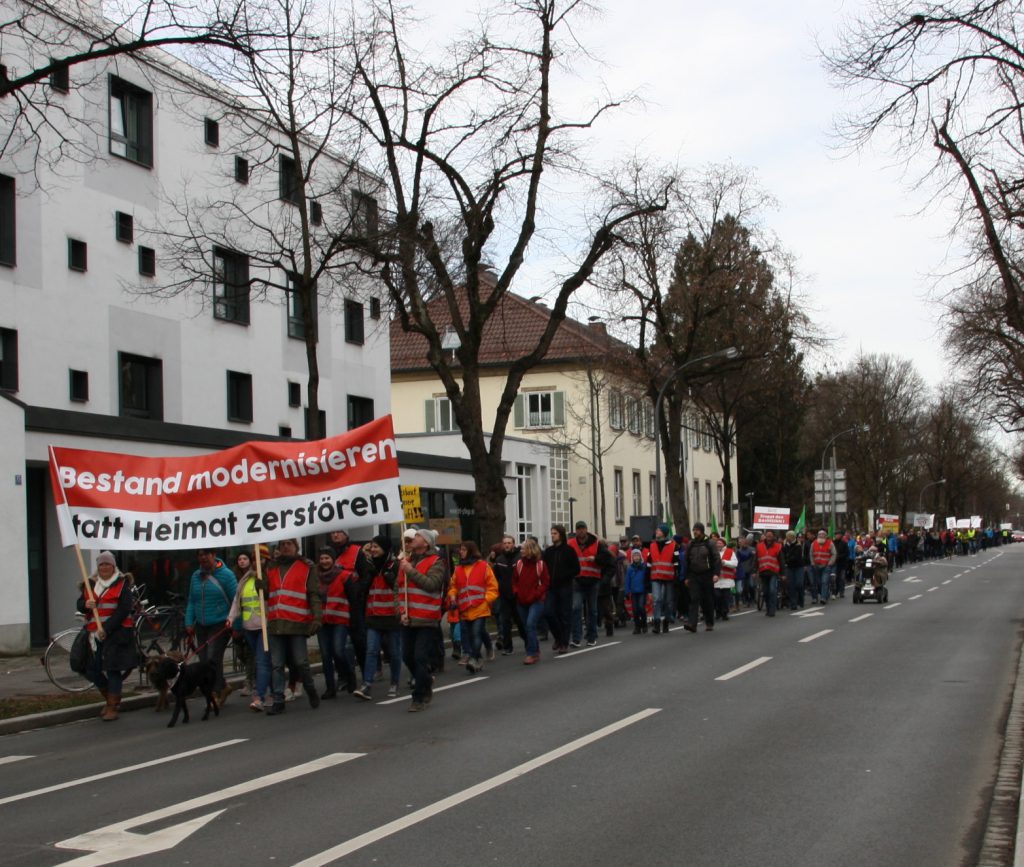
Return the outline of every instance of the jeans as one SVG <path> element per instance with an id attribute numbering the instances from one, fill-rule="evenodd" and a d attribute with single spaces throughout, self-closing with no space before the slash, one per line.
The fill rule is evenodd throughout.
<path id="1" fill-rule="evenodd" d="M 401 632 L 401 642 L 404 661 L 411 674 L 413 681 L 412 701 L 421 703 L 430 697 L 432 692 L 432 683 L 431 666 L 434 656 L 437 637 L 439 630 L 432 626 L 404 626 Z"/>
<path id="2" fill-rule="evenodd" d="M 104 691 L 111 695 L 119 696 L 122 694 L 123 676 L 128 673 L 117 669 L 107 670 L 103 669 L 103 652 L 104 642 L 98 642 L 92 656 L 85 676 L 102 692 Z"/>
<path id="3" fill-rule="evenodd" d="M 674 587 L 672 581 L 665 581 L 657 580 L 651 582 L 653 603 L 653 617 L 655 621 L 661 620 L 674 619 Z"/>
<path id="4" fill-rule="evenodd" d="M 805 603 L 804 584 L 804 566 L 786 566 L 787 588 L 787 592 L 790 608 L 796 610 L 803 607 Z"/>
<path id="5" fill-rule="evenodd" d="M 551 584 L 545 600 L 545 616 L 554 644 L 559 647 L 568 647 L 570 636 L 571 613 L 573 606 L 573 590 L 570 582 L 563 582 L 559 584 Z"/>
<path id="6" fill-rule="evenodd" d="M 646 628 L 647 624 L 646 615 L 646 606 L 647 594 L 644 592 L 634 592 L 630 594 L 634 625 L 640 628 Z"/>
<path id="7" fill-rule="evenodd" d="M 278 635 L 270 634 L 269 638 L 272 669 L 272 684 L 274 704 L 284 703 L 284 691 L 286 683 L 285 667 L 287 663 L 293 675 L 302 682 L 307 694 L 312 694 L 317 691 L 309 666 L 306 635 Z"/>
<path id="8" fill-rule="evenodd" d="M 252 654 L 255 664 L 255 678 L 254 685 L 255 697 L 261 700 L 265 699 L 270 686 L 271 674 L 271 659 L 269 650 L 264 650 L 261 629 L 253 630 L 245 629 L 243 633 Z"/>
<path id="9" fill-rule="evenodd" d="M 199 660 L 203 662 L 210 661 L 214 664 L 216 672 L 215 691 L 220 693 L 225 687 L 225 682 L 223 670 L 223 659 L 227 644 L 231 636 L 231 629 L 224 629 L 224 624 L 220 623 L 210 626 L 201 625 L 197 623 L 194 628 L 197 644 L 202 647 L 198 655 Z M 211 640 L 212 635 L 216 637 Z"/>
<path id="10" fill-rule="evenodd" d="M 818 590 L 819 599 L 827 601 L 830 595 L 830 568 L 827 566 L 822 566 L 812 565 L 812 579 Z"/>
<path id="11" fill-rule="evenodd" d="M 318 632 L 317 637 L 321 653 L 322 667 L 327 689 L 331 691 L 336 689 L 341 680 L 341 688 L 354 688 L 355 675 L 347 651 L 349 628 L 346 624 L 323 624 Z"/>
<path id="12" fill-rule="evenodd" d="M 599 585 L 598 580 L 576 580 L 573 585 L 572 600 L 572 616 L 571 641 L 578 644 L 583 633 L 583 620 L 585 607 L 586 627 L 586 642 L 597 642 L 597 601 Z"/>
<path id="13" fill-rule="evenodd" d="M 361 668 L 367 655 L 367 629 L 365 619 L 365 599 L 362 603 L 352 602 L 350 610 L 350 623 L 348 629 L 348 636 L 352 644 L 356 664 Z M 368 680 L 364 675 L 363 680 Z"/>
<path id="14" fill-rule="evenodd" d="M 517 628 L 521 637 L 526 641 L 525 622 L 521 613 L 521 606 L 517 605 L 514 597 L 502 595 L 499 600 L 498 609 L 498 635 L 502 643 L 502 649 L 509 652 L 513 649 L 512 632 L 513 623 Z"/>
<path id="15" fill-rule="evenodd" d="M 775 616 L 778 605 L 778 573 L 762 572 L 759 576 L 762 586 L 762 590 L 767 616 Z"/>
<path id="16" fill-rule="evenodd" d="M 527 605 L 517 604 L 517 614 L 520 621 L 525 623 L 526 639 L 526 651 L 528 656 L 536 656 L 540 654 L 539 642 L 537 634 L 537 625 L 544 612 L 544 601 L 537 601 Z"/>
<path id="17" fill-rule="evenodd" d="M 372 685 L 375 677 L 381 648 L 386 642 L 388 650 L 390 663 L 390 682 L 392 686 L 398 686 L 400 679 L 402 659 L 402 633 L 400 629 L 380 630 L 369 627 L 367 631 L 367 642 L 366 655 L 363 667 L 363 676 L 365 684 Z"/>
<path id="18" fill-rule="evenodd" d="M 484 635 L 486 631 L 487 617 L 479 617 L 473 620 L 461 620 L 461 636 L 464 655 L 479 663 L 482 655 L 482 648 L 484 644 Z"/>

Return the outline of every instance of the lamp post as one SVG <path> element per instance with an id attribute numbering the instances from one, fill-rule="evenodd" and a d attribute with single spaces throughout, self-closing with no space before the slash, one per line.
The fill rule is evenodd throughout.
<path id="1" fill-rule="evenodd" d="M 923 498 L 926 490 L 931 487 L 945 484 L 947 480 L 944 478 L 927 483 L 922 489 L 919 494 L 919 504 L 918 512 L 921 513 L 924 511 Z"/>
<path id="2" fill-rule="evenodd" d="M 746 493 L 744 495 L 748 502 L 749 517 L 750 521 L 749 529 L 753 529 L 754 518 L 753 505 L 753 498 L 755 494 L 754 490 Z"/>
<path id="3" fill-rule="evenodd" d="M 659 524 L 663 517 L 660 435 L 661 405 L 666 391 L 676 376 L 688 368 L 699 363 L 713 359 L 734 359 L 740 354 L 735 347 L 729 347 L 725 349 L 689 360 L 677 366 L 671 371 L 658 393 L 654 409 L 655 416 L 654 420 L 656 435 L 656 459 L 655 474 L 657 509 L 656 519 Z"/>
<path id="4" fill-rule="evenodd" d="M 827 443 L 823 451 L 821 463 L 821 476 L 823 487 L 823 504 L 824 502 L 825 459 L 829 449 L 839 437 L 851 433 L 869 432 L 870 426 L 866 423 L 853 426 L 834 435 Z M 833 463 L 831 479 L 832 483 L 831 487 L 830 506 L 829 514 L 832 522 L 834 519 L 835 497 L 835 467 Z"/>
<path id="5" fill-rule="evenodd" d="M 577 500 L 577 498 L 570 496 L 568 500 L 570 516 L 570 531 L 573 527 L 574 523 L 574 505 Z"/>

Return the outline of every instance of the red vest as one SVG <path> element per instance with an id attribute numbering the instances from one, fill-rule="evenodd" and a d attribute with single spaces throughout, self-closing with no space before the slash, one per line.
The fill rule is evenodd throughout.
<path id="1" fill-rule="evenodd" d="M 373 579 L 370 585 L 366 613 L 368 617 L 396 617 L 396 594 L 394 589 L 388 586 L 382 574 L 378 574 Z"/>
<path id="2" fill-rule="evenodd" d="M 116 581 L 100 594 L 95 596 L 97 613 L 101 623 L 105 623 L 116 611 L 121 593 L 124 587 L 124 578 L 122 574 Z M 96 632 L 98 628 L 96 618 L 87 621 L 86 627 L 91 632 Z M 122 620 L 121 626 L 129 628 L 135 624 L 130 614 Z"/>
<path id="3" fill-rule="evenodd" d="M 573 536 L 568 543 L 574 550 L 577 554 L 580 566 L 579 579 L 599 580 L 601 576 L 600 571 L 596 563 L 596 557 L 598 549 L 598 543 L 596 539 L 591 545 L 584 549 L 580 548 L 577 538 Z"/>
<path id="4" fill-rule="evenodd" d="M 734 552 L 730 547 L 726 546 L 722 551 L 720 555 L 721 561 L 721 578 L 727 580 L 735 580 L 736 574 L 736 566 L 728 566 L 725 561 L 734 557 Z"/>
<path id="5" fill-rule="evenodd" d="M 399 599 L 404 615 L 411 619 L 430 620 L 440 621 L 442 615 L 441 608 L 442 591 L 430 592 L 424 590 L 414 583 L 408 581 L 403 571 L 399 577 Z M 438 555 L 431 555 L 420 560 L 414 567 L 424 576 L 438 559 Z"/>
<path id="6" fill-rule="evenodd" d="M 651 581 L 673 581 L 676 577 L 675 569 L 672 562 L 675 551 L 675 542 L 671 540 L 661 548 L 656 540 L 650 543 L 649 554 L 651 569 Z"/>
<path id="7" fill-rule="evenodd" d="M 310 568 L 308 564 L 301 560 L 295 560 L 282 577 L 280 573 L 280 566 L 274 565 L 267 572 L 269 590 L 267 611 L 268 621 L 283 620 L 295 622 L 308 623 L 313 621 L 313 614 L 307 595 L 307 584 Z"/>
<path id="8" fill-rule="evenodd" d="M 349 601 L 345 593 L 346 574 L 344 567 L 335 577 L 328 587 L 323 609 L 323 624 L 333 624 L 350 625 L 350 610 Z"/>
<path id="9" fill-rule="evenodd" d="M 824 543 L 820 544 L 816 539 L 812 544 L 811 548 L 812 562 L 814 566 L 827 566 L 831 558 L 831 553 L 832 543 L 826 539 Z"/>
<path id="10" fill-rule="evenodd" d="M 460 613 L 466 613 L 479 605 L 486 600 L 486 565 L 482 560 L 478 560 L 468 570 L 462 565 L 456 567 L 454 578 L 456 593 L 457 606 Z"/>
<path id="11" fill-rule="evenodd" d="M 780 570 L 779 556 L 781 551 L 781 544 L 776 541 L 770 548 L 762 541 L 757 544 L 756 550 L 759 572 L 769 572 L 778 574 Z"/>
<path id="12" fill-rule="evenodd" d="M 336 565 L 341 566 L 341 571 L 346 581 L 353 577 L 355 573 L 355 564 L 360 548 L 356 545 L 350 543 L 340 555 L 336 559 Z"/>

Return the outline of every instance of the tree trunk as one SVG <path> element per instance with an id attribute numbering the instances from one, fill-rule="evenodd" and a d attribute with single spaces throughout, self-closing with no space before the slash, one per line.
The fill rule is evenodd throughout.
<path id="1" fill-rule="evenodd" d="M 303 280 L 303 285 L 295 290 L 299 292 L 304 330 L 304 342 L 308 373 L 307 391 L 308 421 L 308 439 L 313 440 L 320 439 L 326 436 L 326 430 L 321 430 L 319 406 L 319 370 L 317 352 L 318 338 L 314 313 L 314 306 L 316 298 L 315 290 Z"/>

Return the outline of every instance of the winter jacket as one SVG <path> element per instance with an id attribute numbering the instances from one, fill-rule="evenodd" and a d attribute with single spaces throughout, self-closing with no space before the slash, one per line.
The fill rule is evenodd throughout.
<path id="1" fill-rule="evenodd" d="M 121 589 L 116 608 L 111 616 L 101 624 L 107 638 L 102 642 L 102 662 L 101 667 L 103 671 L 112 671 L 116 670 L 127 671 L 138 665 L 138 660 L 133 628 L 120 625 L 131 615 L 134 605 L 130 584 L 128 580 L 123 580 L 121 585 Z M 85 606 L 86 598 L 84 594 L 78 599 L 77 610 L 83 613 L 88 612 Z"/>
<path id="2" fill-rule="evenodd" d="M 233 571 L 218 559 L 215 563 L 212 574 L 199 569 L 192 573 L 185 615 L 185 627 L 192 627 L 196 625 L 207 626 L 223 625 L 227 620 L 237 588 L 237 580 Z"/>
<path id="3" fill-rule="evenodd" d="M 542 560 L 538 559 L 520 558 L 516 564 L 513 576 L 513 592 L 517 603 L 524 606 L 528 606 L 545 600 L 550 581 L 550 577 L 546 566 Z"/>
<path id="4" fill-rule="evenodd" d="M 484 594 L 484 599 L 465 611 L 459 610 L 459 619 L 469 621 L 489 617 L 491 613 L 491 604 L 498 599 L 499 592 L 498 583 L 493 571 L 487 562 L 479 559 L 465 559 L 456 569 L 452 578 L 448 594 L 450 607 L 458 607 L 458 581 L 462 574 L 468 577 L 472 574 L 477 563 L 482 563 L 484 567 L 482 582 Z"/>
<path id="5" fill-rule="evenodd" d="M 552 587 L 567 586 L 579 573 L 579 561 L 575 551 L 566 541 L 559 544 L 552 544 L 543 551 L 543 559 L 548 569 Z"/>
<path id="6" fill-rule="evenodd" d="M 438 605 L 448 583 L 448 573 L 446 564 L 443 558 L 439 556 L 436 546 L 430 545 L 422 555 L 412 555 L 405 561 L 413 566 L 429 557 L 437 556 L 436 560 L 424 574 L 415 569 L 408 573 L 408 581 L 417 586 L 425 592 L 438 595 Z M 409 625 L 413 627 L 429 627 L 434 628 L 438 626 L 439 621 L 420 618 L 410 618 Z"/>
<path id="7" fill-rule="evenodd" d="M 624 593 L 646 593 L 648 580 L 648 567 L 643 562 L 631 561 L 626 571 L 624 589 Z"/>

